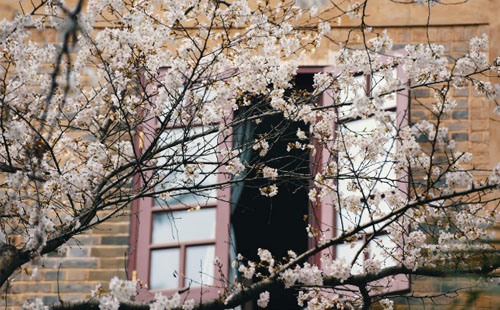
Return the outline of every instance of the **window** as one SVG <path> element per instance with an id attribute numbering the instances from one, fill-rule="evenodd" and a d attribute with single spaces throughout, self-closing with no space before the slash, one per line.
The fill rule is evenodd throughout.
<path id="1" fill-rule="evenodd" d="M 314 167 L 318 172 L 326 167 L 329 161 L 337 161 L 337 167 L 344 167 L 339 170 L 339 178 L 335 185 L 340 195 L 344 193 L 352 193 L 355 189 L 367 196 L 358 199 L 370 199 L 374 193 L 381 192 L 390 188 L 399 188 L 397 195 L 404 195 L 407 191 L 407 177 L 404 172 L 395 172 L 394 165 L 389 156 L 397 151 L 394 138 L 397 131 L 408 124 L 408 107 L 409 99 L 407 90 L 401 90 L 391 95 L 386 97 L 379 103 L 385 112 L 383 116 L 392 120 L 383 122 L 387 128 L 380 128 L 381 123 L 377 122 L 374 114 L 368 111 L 362 116 L 351 114 L 352 104 L 339 107 L 337 111 L 338 117 L 338 123 L 334 124 L 336 132 L 336 141 L 338 153 L 333 155 L 325 150 L 316 155 L 316 162 L 321 163 Z M 333 209 L 334 201 L 324 201 L 317 207 L 310 211 L 315 213 L 311 225 L 324 232 L 327 238 L 332 238 L 363 222 L 369 222 L 374 214 L 368 209 L 352 211 L 345 207 L 338 207 L 337 211 Z M 386 249 L 393 247 L 393 242 L 384 230 L 373 236 L 371 227 L 364 231 L 367 237 L 354 243 L 354 247 L 350 244 L 341 244 L 332 249 L 325 250 L 322 254 L 328 253 L 332 258 L 343 258 L 349 263 L 354 262 L 352 273 L 357 274 L 363 272 L 363 263 L 365 259 L 376 257 L 380 258 Z M 394 79 L 400 78 L 403 73 L 402 68 L 396 67 L 386 71 L 384 75 L 376 71 L 372 76 L 362 75 L 356 75 L 352 77 L 352 85 L 359 86 L 336 94 L 325 92 L 321 99 L 321 105 L 330 105 L 334 103 L 352 103 L 360 92 L 364 92 L 367 96 L 385 93 L 386 85 Z M 383 279 L 380 283 L 389 284 L 392 291 L 405 290 L 409 288 L 409 280 L 404 276 L 399 276 L 394 279 Z M 371 158 L 360 145 L 366 145 L 366 143 L 377 143 L 385 150 L 376 158 Z M 383 260 L 383 268 L 392 266 L 397 263 L 390 258 Z M 378 206 L 380 210 L 389 211 L 382 198 Z M 360 251 L 367 239 L 370 238 L 369 246 L 364 251 Z M 353 180 L 354 171 L 362 171 L 362 174 Z M 320 259 L 321 255 L 317 255 L 313 261 L 317 264 L 321 264 Z M 372 181 L 377 178 L 383 178 L 384 182 Z M 382 227 L 383 223 L 376 226 L 377 230 Z M 349 175 L 344 180 L 341 175 Z M 386 133 L 372 135 L 381 131 Z M 366 139 L 375 139 L 367 142 Z"/>
<path id="2" fill-rule="evenodd" d="M 174 146 L 166 149 L 163 154 L 171 160 L 159 160 L 158 164 L 169 184 L 179 185 L 179 189 L 174 194 L 156 199 L 143 198 L 133 206 L 136 217 L 132 222 L 131 235 L 132 254 L 129 266 L 130 271 L 136 270 L 138 278 L 147 283 L 151 290 L 171 293 L 190 286 L 189 296 L 198 296 L 203 289 L 203 298 L 217 297 L 217 286 L 222 286 L 221 277 L 231 278 L 230 263 L 238 252 L 250 260 L 257 261 L 257 248 L 267 248 L 277 257 L 284 257 L 290 249 L 300 253 L 315 245 L 315 240 L 307 237 L 306 226 L 310 225 L 324 232 L 327 238 L 331 238 L 356 222 L 350 212 L 337 212 L 328 201 L 316 206 L 312 205 L 308 195 L 312 182 L 306 178 L 278 184 L 279 194 L 275 197 L 263 197 L 259 191 L 264 182 L 257 172 L 251 172 L 250 179 L 221 189 L 200 189 L 195 191 L 181 188 L 187 182 L 197 188 L 228 181 L 217 165 L 217 151 L 222 143 L 215 133 L 207 133 L 208 128 L 201 126 L 183 127 L 173 123 L 160 134 L 161 144 Z M 288 142 L 296 141 L 297 129 L 307 132 L 307 126 L 300 122 L 287 121 L 281 116 L 272 116 L 259 124 L 244 122 L 233 128 L 233 148 L 237 148 L 239 144 L 250 144 L 272 128 L 281 130 L 280 139 L 274 141 L 273 146 L 261 160 L 274 169 L 286 166 L 286 170 L 306 174 L 321 171 L 333 157 L 328 151 L 319 147 L 313 158 L 307 149 L 286 152 Z M 331 124 L 339 133 L 335 143 L 343 143 L 343 137 L 350 135 L 357 139 L 363 139 L 363 135 L 377 129 L 377 123 L 369 112 L 362 118 L 352 117 L 350 107 L 346 106 L 338 109 L 339 124 Z M 363 157 L 363 151 L 355 146 L 345 148 L 348 159 L 355 168 L 364 165 L 370 165 L 375 170 L 392 180 L 405 192 L 405 176 L 396 173 L 388 160 L 381 166 Z M 386 128 L 391 134 L 407 124 L 408 102 L 407 91 L 401 91 L 382 103 L 387 117 L 392 118 L 394 126 Z M 356 75 L 353 79 L 366 92 L 376 93 L 382 91 L 390 78 L 376 73 L 371 76 Z M 383 248 L 376 245 L 389 245 L 391 240 L 384 234 L 376 236 L 367 253 L 358 256 L 353 272 L 362 272 L 364 259 L 380 254 Z M 314 73 L 332 70 L 324 67 L 306 67 L 299 70 L 296 80 L 297 89 L 312 91 Z M 356 255 L 364 240 L 359 240 L 354 248 L 344 245 L 328 250 L 332 257 L 342 257 L 349 261 Z M 295 297 L 277 292 L 271 299 L 270 308 L 287 306 L 290 310 L 297 306 Z M 395 290 L 408 289 L 408 280 L 398 277 L 390 286 Z M 319 104 L 325 106 L 333 104 L 333 94 L 327 90 L 319 99 Z M 249 147 L 249 152 L 240 155 L 243 162 L 251 163 L 258 154 Z M 186 165 L 197 165 L 198 174 L 193 175 L 190 180 L 185 180 Z M 389 154 L 396 151 L 393 141 L 387 140 L 382 144 Z M 350 90 L 340 95 L 340 102 L 351 100 L 356 94 Z M 350 183 L 340 179 L 336 185 L 341 192 L 347 191 Z M 390 71 L 394 78 L 403 73 L 398 67 Z M 377 184 L 368 190 L 382 190 L 385 184 Z M 222 268 L 213 266 L 215 257 L 220 259 Z M 321 265 L 319 254 L 310 261 Z M 346 156 L 335 154 L 335 160 L 346 160 Z M 370 184 L 363 181 L 358 186 L 370 188 Z M 365 214 L 363 220 L 369 220 L 369 214 Z M 152 130 L 151 137 L 158 135 Z M 386 267 L 392 263 L 387 259 Z M 154 129 L 158 124 L 150 124 Z"/>
<path id="3" fill-rule="evenodd" d="M 305 217 L 308 213 L 308 196 L 309 180 L 305 178 L 293 178 L 289 180 L 279 180 L 277 184 L 278 194 L 272 197 L 266 197 L 260 194 L 260 188 L 276 183 L 272 180 L 262 178 L 258 171 L 250 171 L 248 180 L 234 189 L 232 193 L 232 201 L 234 209 L 231 216 L 231 223 L 234 228 L 234 237 L 233 242 L 235 253 L 239 253 L 251 261 L 258 261 L 257 252 L 259 248 L 267 249 L 277 258 L 286 257 L 288 249 L 301 254 L 308 249 L 307 222 Z M 298 128 L 307 132 L 307 126 L 302 122 L 296 122 L 285 119 L 281 114 L 265 117 L 258 125 L 250 121 L 233 129 L 236 146 L 242 145 L 247 150 L 242 159 L 251 166 L 258 164 L 264 164 L 269 167 L 279 169 L 280 175 L 289 172 L 305 175 L 309 174 L 310 159 L 308 150 L 294 149 L 287 153 L 287 145 L 298 140 L 296 135 Z M 282 288 L 274 288 L 271 292 L 270 303 L 266 309 L 299 309 L 296 298 L 288 292 L 283 292 Z M 258 140 L 271 131 L 279 132 L 279 136 L 265 137 L 270 144 L 269 151 L 263 156 L 251 147 L 255 140 Z M 295 79 L 296 89 L 312 91 L 313 74 L 299 74 Z M 259 100 L 260 111 L 265 111 L 270 108 L 263 100 Z M 242 109 L 238 117 L 251 116 L 253 112 Z M 242 309 L 259 309 L 254 301 L 253 307 L 248 305 Z"/>
<path id="4" fill-rule="evenodd" d="M 286 251 L 290 249 L 300 253 L 317 244 L 315 239 L 307 237 L 306 227 L 309 224 L 326 233 L 328 239 L 342 232 L 342 227 L 347 230 L 349 225 L 355 224 L 353 214 L 336 212 L 331 203 L 325 202 L 319 206 L 311 204 L 307 193 L 313 184 L 308 180 L 278 183 L 278 196 L 268 197 L 261 196 L 258 189 L 269 184 L 267 180 L 257 179 L 243 184 L 239 194 L 232 201 L 236 208 L 231 217 L 231 223 L 234 227 L 237 252 L 252 261 L 258 261 L 257 248 L 267 248 L 277 259 L 287 256 Z M 281 115 L 272 118 L 268 118 L 246 130 L 234 129 L 235 140 L 254 141 L 256 137 L 267 132 L 272 128 L 279 131 L 281 139 L 273 142 L 270 153 L 260 158 L 256 151 L 246 157 L 247 162 L 251 164 L 255 156 L 272 168 L 280 168 L 280 173 L 288 171 L 308 174 L 318 172 L 324 169 L 330 160 L 340 160 L 341 154 L 332 155 L 329 151 L 318 146 L 314 155 L 307 151 L 291 153 L 286 151 L 286 144 L 297 140 L 297 128 L 307 133 L 308 127 L 303 122 L 286 121 Z M 338 131 L 345 130 L 353 134 L 366 135 L 376 129 L 377 123 L 369 112 L 364 118 L 352 117 L 349 105 L 339 109 L 340 122 L 330 124 Z M 408 95 L 402 91 L 387 98 L 382 103 L 387 117 L 392 118 L 387 129 L 390 136 L 407 122 Z M 354 146 L 346 148 L 357 169 L 362 165 L 371 167 L 372 173 L 379 172 L 387 179 L 393 180 L 395 186 L 401 186 L 405 183 L 399 181 L 405 176 L 396 174 L 390 161 L 370 160 L 363 158 L 361 150 Z M 363 259 L 381 255 L 384 249 L 380 245 L 391 247 L 391 239 L 386 235 L 382 234 L 373 239 L 367 252 L 359 256 L 354 267 L 354 274 L 363 271 Z M 388 79 L 376 72 L 372 77 L 361 75 L 353 77 L 364 92 L 382 92 Z M 295 83 L 296 90 L 312 91 L 314 74 L 332 68 L 314 67 L 299 68 Z M 269 309 L 298 309 L 295 295 L 278 290 L 271 292 Z M 364 240 L 359 240 L 354 248 L 347 245 L 341 245 L 329 250 L 332 258 L 341 257 L 349 261 L 355 257 Z M 384 279 L 377 283 L 388 284 L 393 291 L 407 289 L 409 283 L 405 277 L 399 277 L 394 280 Z M 325 92 L 319 99 L 319 105 L 333 105 L 333 93 Z M 383 146 L 389 154 L 397 151 L 392 139 L 388 139 Z M 349 91 L 336 100 L 342 102 L 350 102 L 355 94 Z M 348 183 L 340 179 L 337 184 L 339 191 L 346 192 Z M 309 261 L 321 266 L 320 254 Z M 377 183 L 371 190 L 383 190 L 386 185 Z M 250 131 L 249 137 L 240 138 L 237 133 Z M 342 143 L 343 134 L 339 133 L 334 143 Z M 398 74 L 398 67 L 390 71 L 395 79 Z M 385 267 L 391 266 L 394 262 L 384 260 Z M 258 309 L 255 305 L 249 305 L 244 309 Z M 369 214 L 364 214 L 364 220 L 369 220 Z"/>
<path id="5" fill-rule="evenodd" d="M 145 197 L 134 203 L 131 233 L 131 244 L 129 270 L 131 275 L 136 274 L 137 278 L 147 284 L 151 292 L 161 291 L 170 294 L 188 288 L 185 293 L 192 298 L 201 296 L 205 299 L 218 297 L 218 287 L 222 286 L 221 278 L 227 276 L 228 269 L 229 235 L 229 189 L 211 187 L 227 178 L 220 172 L 217 157 L 218 150 L 225 142 L 220 140 L 216 132 L 205 126 L 192 125 L 183 127 L 177 122 L 170 123 L 160 133 L 156 133 L 164 119 L 160 117 L 150 121 L 140 132 L 138 139 L 142 139 L 139 144 L 145 150 L 152 139 L 157 138 L 159 147 L 165 146 L 165 150 L 160 153 L 156 163 L 158 170 L 149 172 L 148 178 L 162 179 L 169 187 L 169 194 L 155 198 Z M 136 187 L 144 180 L 138 175 L 135 180 Z M 147 299 L 153 296 L 142 293 L 138 299 Z M 156 190 L 161 191 L 167 188 L 157 186 Z M 216 256 L 221 265 L 216 265 Z"/>

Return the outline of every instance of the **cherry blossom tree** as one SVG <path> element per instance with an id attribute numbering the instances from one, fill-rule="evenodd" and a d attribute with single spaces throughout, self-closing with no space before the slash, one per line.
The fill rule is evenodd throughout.
<path id="1" fill-rule="evenodd" d="M 266 180 L 259 193 L 270 198 L 280 194 L 280 186 L 300 179 L 309 182 L 308 196 L 313 207 L 331 208 L 340 215 L 336 227 L 309 225 L 307 232 L 315 245 L 303 253 L 288 252 L 288 258 L 276 257 L 267 249 L 259 249 L 257 262 L 240 256 L 233 264 L 242 276 L 230 283 L 217 299 L 199 302 L 158 294 L 149 302 L 136 302 L 138 282 L 112 278 L 109 294 L 96 290 L 92 299 L 49 305 L 53 309 L 204 309 L 230 309 L 252 299 L 263 309 L 273 297 L 269 292 L 275 284 L 298 293 L 297 304 L 309 309 L 366 309 L 377 303 L 390 310 L 394 304 L 388 297 L 392 281 L 397 275 L 473 276 L 487 284 L 495 279 L 492 273 L 500 264 L 490 231 L 498 222 L 497 206 L 500 165 L 492 170 L 489 178 L 477 178 L 471 154 L 459 151 L 441 121 L 456 106 L 450 90 L 471 85 L 488 100 L 495 100 L 500 87 L 487 79 L 489 75 L 498 76 L 499 62 L 489 63 L 485 52 L 489 41 L 485 35 L 470 40 L 470 52 L 457 59 L 448 59 L 443 46 L 423 42 L 395 52 L 387 32 L 375 33 L 365 21 L 367 0 L 346 4 L 342 1 L 249 1 L 190 0 L 186 1 L 120 0 L 77 2 L 73 8 L 58 0 L 42 0 L 24 8 L 13 20 L 0 20 L 0 101 L 0 169 L 2 177 L 0 231 L 0 284 L 7 285 L 15 270 L 30 262 L 36 265 L 42 255 L 60 248 L 70 239 L 128 210 L 131 202 L 147 196 L 165 200 L 188 192 L 214 199 L 212 190 L 252 180 Z M 315 74 L 313 91 L 293 91 L 299 62 L 329 40 L 338 45 L 331 70 Z M 435 99 L 428 107 L 433 118 L 411 124 L 408 110 L 399 115 L 386 107 L 398 95 L 421 88 L 429 88 Z M 294 137 L 288 139 L 286 160 L 296 160 L 296 151 L 323 155 L 322 163 L 309 171 L 294 171 L 293 165 L 278 165 L 267 155 L 291 123 L 300 124 Z M 276 115 L 283 121 L 256 138 L 235 145 L 233 131 L 244 124 L 265 122 Z M 30 40 L 31 33 L 58 30 L 60 45 L 44 44 Z M 347 40 L 339 40 L 330 25 L 342 23 L 342 18 L 357 21 Z M 327 254 L 337 245 L 357 245 L 355 255 L 348 259 Z M 374 243 L 380 248 L 379 255 L 363 260 L 362 272 L 354 272 L 359 257 Z M 407 5 L 438 6 L 442 1 L 406 1 Z M 47 309 L 39 299 L 25 304 L 24 309 Z M 241 159 L 247 149 L 257 154 L 252 162 Z M 356 127 L 352 121 L 370 119 L 370 127 Z M 321 104 L 317 98 L 327 96 L 332 104 Z M 390 243 L 381 244 L 380 235 L 389 235 Z M 311 258 L 320 255 L 321 265 L 311 264 Z M 403 73 L 395 77 L 395 67 Z"/>

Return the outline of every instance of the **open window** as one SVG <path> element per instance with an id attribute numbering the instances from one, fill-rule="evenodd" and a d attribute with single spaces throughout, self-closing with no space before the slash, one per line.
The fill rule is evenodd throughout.
<path id="1" fill-rule="evenodd" d="M 288 249 L 300 254 L 315 245 L 317 240 L 308 237 L 306 229 L 309 224 L 323 232 L 326 238 L 332 238 L 354 222 L 348 212 L 337 212 L 328 201 L 317 204 L 312 202 L 308 194 L 313 185 L 311 179 L 295 177 L 278 184 L 279 195 L 272 197 L 261 196 L 260 188 L 274 182 L 262 177 L 257 170 L 249 173 L 244 181 L 220 188 L 209 186 L 229 181 L 217 163 L 220 147 L 227 147 L 225 143 L 233 144 L 228 148 L 235 149 L 243 145 L 251 145 L 272 129 L 279 132 L 279 137 L 272 141 L 272 147 L 263 155 L 249 147 L 239 155 L 242 162 L 251 166 L 254 157 L 273 169 L 285 167 L 286 171 L 305 175 L 323 170 L 333 158 L 329 151 L 317 147 L 314 155 L 306 149 L 287 152 L 287 144 L 297 140 L 297 130 L 308 131 L 307 126 L 301 122 L 288 121 L 278 114 L 264 119 L 259 123 L 242 121 L 232 128 L 232 141 L 223 141 L 206 127 L 194 124 L 188 127 L 173 123 L 157 132 L 161 117 L 151 121 L 142 143 L 142 148 L 147 149 L 148 140 L 159 136 L 161 145 L 172 145 L 162 153 L 171 161 L 158 160 L 157 165 L 167 172 L 161 176 L 168 179 L 170 184 L 186 184 L 185 171 L 193 164 L 198 172 L 190 181 L 199 190 L 180 189 L 173 194 L 155 199 L 149 197 L 143 198 L 134 204 L 131 238 L 131 255 L 129 271 L 147 284 L 152 291 L 161 291 L 170 294 L 188 287 L 187 294 L 205 299 L 217 297 L 217 290 L 235 275 L 228 267 L 238 252 L 252 261 L 257 261 L 257 248 L 269 249 L 278 258 L 287 256 Z M 376 129 L 377 124 L 370 113 L 362 117 L 351 117 L 348 105 L 338 110 L 339 122 L 330 124 L 338 133 L 335 143 L 344 143 L 342 131 L 360 135 Z M 389 133 L 408 124 L 408 90 L 401 90 L 389 97 L 382 103 L 387 117 L 392 118 L 392 126 L 386 127 Z M 389 245 L 391 241 L 384 233 L 375 237 L 368 250 L 359 255 L 354 264 L 354 272 L 363 272 L 363 260 L 378 255 L 384 250 L 380 245 Z M 304 67 L 299 69 L 295 82 L 297 90 L 311 91 L 315 73 L 333 70 L 327 67 Z M 377 73 L 370 76 L 359 75 L 352 77 L 368 94 L 383 90 L 388 77 Z M 348 261 L 353 258 L 364 240 L 359 240 L 354 248 L 342 244 L 327 250 L 333 258 L 343 257 Z M 392 179 L 402 192 L 406 192 L 406 176 L 395 172 L 387 160 L 387 167 L 375 167 L 388 179 Z M 277 293 L 271 299 L 270 308 L 286 307 L 292 309 L 297 307 L 296 297 Z M 362 156 L 362 149 L 346 148 L 353 166 L 374 164 Z M 409 281 L 402 277 L 391 280 L 391 290 L 408 290 Z M 319 98 L 319 105 L 326 106 L 333 104 L 334 95 L 328 89 Z M 396 151 L 393 141 L 386 140 L 382 144 L 388 153 Z M 340 96 L 342 101 L 349 101 L 355 94 L 348 90 Z M 339 191 L 347 191 L 350 184 L 341 180 L 337 184 Z M 400 68 L 392 68 L 392 77 L 399 78 L 403 72 Z M 247 110 L 243 107 L 233 116 L 236 121 Z M 311 262 L 321 265 L 320 255 L 311 258 Z M 378 184 L 368 191 L 372 192 L 381 189 L 385 184 Z M 214 261 L 217 256 L 221 264 L 216 267 Z M 341 154 L 335 154 L 337 160 L 342 160 Z M 364 220 L 369 220 L 370 214 L 366 213 Z M 386 267 L 392 263 L 387 259 Z M 136 178 L 136 182 L 141 182 L 141 178 Z"/>
<path id="2" fill-rule="evenodd" d="M 328 168 L 328 163 L 335 162 L 331 169 L 337 169 L 337 180 L 333 186 L 338 192 L 337 202 L 330 199 L 321 199 L 310 212 L 314 213 L 312 225 L 324 234 L 327 239 L 340 235 L 360 224 L 367 223 L 382 213 L 390 211 L 382 193 L 390 189 L 396 197 L 406 198 L 408 187 L 408 177 L 404 171 L 396 171 L 392 156 L 397 151 L 396 138 L 398 130 L 408 125 L 409 105 L 408 90 L 404 87 L 386 96 L 380 96 L 380 100 L 374 103 L 379 105 L 376 113 L 368 110 L 364 113 L 352 113 L 353 107 L 357 99 L 387 93 L 387 84 L 402 78 L 404 73 L 401 67 L 390 67 L 382 72 L 375 72 L 371 75 L 353 74 L 351 81 L 352 88 L 343 90 L 336 94 L 325 92 L 322 97 L 322 105 L 340 104 L 337 110 L 337 120 L 332 125 L 336 134 L 334 149 L 339 151 L 335 154 L 322 149 L 317 153 L 315 171 L 321 171 Z M 363 238 L 349 244 L 340 244 L 316 256 L 314 262 L 321 265 L 320 256 L 327 254 L 333 259 L 340 258 L 353 265 L 352 274 L 358 274 L 365 271 L 364 260 L 384 257 L 395 245 L 383 227 L 384 223 L 363 230 Z M 409 279 L 403 275 L 385 279 L 376 284 L 386 288 L 390 292 L 400 291 L 409 289 Z M 370 201 L 362 209 L 351 210 L 346 204 L 339 203 L 344 195 L 351 195 L 354 207 L 356 201 Z M 380 152 L 375 158 L 372 153 L 366 151 L 365 145 L 376 145 Z M 397 265 L 393 259 L 382 259 L 382 268 Z M 350 290 L 357 288 L 347 288 L 346 293 Z M 369 206 L 377 205 L 372 210 Z M 357 193 L 357 197 L 351 193 Z"/>

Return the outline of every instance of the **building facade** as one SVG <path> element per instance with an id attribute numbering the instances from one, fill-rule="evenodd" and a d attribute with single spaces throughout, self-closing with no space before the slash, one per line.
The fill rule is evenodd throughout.
<path id="1" fill-rule="evenodd" d="M 180 277 L 170 279 L 179 283 L 169 284 L 149 277 L 155 274 L 150 272 L 151 267 L 146 261 L 156 260 L 146 253 L 147 246 L 137 242 L 154 229 L 150 226 L 139 227 L 135 224 L 139 214 L 133 212 L 126 212 L 71 240 L 65 252 L 46 254 L 37 280 L 28 280 L 25 273 L 19 273 L 12 285 L 2 297 L 8 308 L 16 308 L 27 299 L 42 297 L 45 303 L 57 302 L 60 298 L 64 300 L 76 300 L 90 296 L 91 291 L 101 282 L 106 289 L 110 279 L 115 276 L 129 279 L 146 277 L 150 287 L 166 285 L 176 289 L 189 284 L 181 282 Z M 377 0 L 369 3 L 367 23 L 377 31 L 386 30 L 394 42 L 394 50 L 401 49 L 406 45 L 430 42 L 444 45 L 447 55 L 455 58 L 468 52 L 470 39 L 485 33 L 489 36 L 489 57 L 492 62 L 500 53 L 500 21 L 497 16 L 500 11 L 500 2 L 493 0 L 476 0 L 455 6 L 439 5 L 433 8 L 429 21 L 427 8 L 414 5 L 404 5 L 388 0 Z M 454 91 L 453 96 L 457 102 L 456 108 L 446 117 L 444 124 L 449 130 L 449 138 L 456 141 L 458 150 L 471 152 L 474 157 L 474 166 L 479 169 L 492 169 L 500 160 L 500 140 L 496 138 L 500 133 L 500 118 L 493 113 L 494 103 L 487 102 L 470 87 Z M 218 236 L 229 238 L 228 226 L 230 221 L 228 212 L 216 213 L 207 210 L 204 218 L 216 217 L 218 223 L 225 223 L 216 227 L 195 227 L 195 235 L 179 245 L 176 253 L 170 252 L 157 255 L 157 268 L 163 272 L 170 272 L 174 270 L 163 270 L 165 259 L 177 255 L 184 257 L 182 269 L 189 275 L 189 245 L 197 245 L 199 251 L 215 251 L 218 257 L 225 257 L 225 267 L 229 266 L 229 244 Z M 451 278 L 439 279 L 420 277 L 410 280 L 413 293 L 422 296 L 451 291 L 456 287 L 469 285 L 468 280 Z M 326 40 L 316 52 L 301 63 L 304 80 L 307 74 L 330 66 L 333 53 L 339 48 Z M 425 105 L 433 100 L 430 90 L 419 89 L 409 92 L 409 123 L 432 117 Z M 467 297 L 458 294 L 451 296 L 442 296 L 429 300 L 408 303 L 402 298 L 396 309 L 446 309 L 454 302 Z M 495 309 L 500 302 L 498 296 L 488 295 L 474 301 L 472 309 Z M 12 18 L 17 4 L 10 1 L 1 1 L 0 18 Z M 338 33 L 338 37 L 347 36 L 353 25 L 348 19 L 341 25 L 332 25 L 333 31 Z M 58 34 L 47 32 L 45 36 L 36 39 L 56 43 Z M 307 247 L 307 240 L 303 239 L 297 251 Z M 242 227 L 246 223 L 236 215 L 235 220 Z M 229 204 L 225 206 L 214 204 L 215 208 L 230 208 Z M 488 176 L 487 172 L 477 172 L 477 176 Z M 236 234 L 246 234 L 249 228 L 240 233 L 236 228 Z M 299 233 L 293 240 L 304 238 Z M 253 193 L 242 193 L 250 198 Z M 272 229 L 264 234 L 275 234 Z M 307 208 L 307 199 L 302 203 Z M 161 215 L 156 220 L 161 223 Z M 284 243 L 283 250 L 289 246 Z M 303 224 L 297 223 L 296 228 Z"/>

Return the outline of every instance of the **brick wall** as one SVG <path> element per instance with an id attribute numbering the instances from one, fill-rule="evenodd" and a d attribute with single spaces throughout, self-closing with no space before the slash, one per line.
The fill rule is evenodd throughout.
<path id="1" fill-rule="evenodd" d="M 65 248 L 59 253 L 54 252 L 43 257 L 39 271 L 39 275 L 30 281 L 25 271 L 19 271 L 14 278 L 13 284 L 8 290 L 7 298 L 5 299 L 5 287 L 2 288 L 2 300 L 0 306 L 7 302 L 8 308 L 15 308 L 30 298 L 42 297 L 45 303 L 52 303 L 60 300 L 76 300 L 90 296 L 90 292 L 98 283 L 102 283 L 105 289 L 111 277 L 116 276 L 126 278 L 125 269 L 129 238 L 129 214 L 124 214 L 90 231 L 71 240 Z M 29 266 L 29 271 L 33 268 Z"/>

